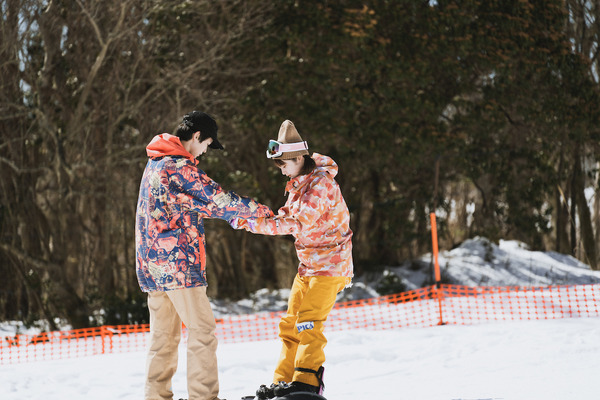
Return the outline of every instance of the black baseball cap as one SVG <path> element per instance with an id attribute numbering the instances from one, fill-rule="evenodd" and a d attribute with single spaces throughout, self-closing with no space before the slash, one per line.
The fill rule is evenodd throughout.
<path id="1" fill-rule="evenodd" d="M 198 111 L 193 111 L 183 116 L 183 122 L 191 128 L 194 132 L 201 131 L 201 137 L 205 138 L 211 137 L 213 140 L 209 147 L 215 149 L 222 149 L 224 148 L 217 138 L 218 127 L 216 121 L 211 116 L 206 113 Z"/>

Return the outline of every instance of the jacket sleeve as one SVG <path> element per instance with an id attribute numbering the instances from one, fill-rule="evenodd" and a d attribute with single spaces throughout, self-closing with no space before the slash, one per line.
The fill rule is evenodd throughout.
<path id="1" fill-rule="evenodd" d="M 179 204 L 183 207 L 200 213 L 203 217 L 224 219 L 229 221 L 234 218 L 254 218 L 272 216 L 273 214 L 270 208 L 257 202 L 250 198 L 241 196 L 233 192 L 223 190 L 221 186 L 202 171 L 198 169 L 190 164 L 185 164 L 177 173 L 170 177 L 170 185 L 169 192 L 175 193 Z"/>
<path id="2" fill-rule="evenodd" d="M 299 233 L 303 230 L 311 229 L 328 209 L 332 201 L 333 187 L 329 178 L 324 176 L 317 178 L 310 183 L 307 189 L 300 198 L 300 204 L 299 211 L 295 213 L 291 213 L 287 205 L 283 207 L 278 211 L 278 215 L 274 217 L 260 218 L 245 220 L 237 220 L 234 227 L 256 233 L 268 235 L 282 235 Z"/>
<path id="3" fill-rule="evenodd" d="M 244 229 L 250 232 L 259 234 L 270 235 L 280 235 L 295 234 L 301 230 L 301 226 L 297 219 L 292 216 L 285 216 L 281 215 L 281 208 L 279 211 L 279 215 L 274 217 L 245 219 L 241 219 L 237 218 L 229 223 L 236 229 Z"/>

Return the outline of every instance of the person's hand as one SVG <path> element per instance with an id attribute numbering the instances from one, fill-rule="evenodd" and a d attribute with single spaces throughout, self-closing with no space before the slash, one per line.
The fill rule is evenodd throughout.
<path id="1" fill-rule="evenodd" d="M 237 218 L 234 218 L 229 221 L 228 221 L 230 225 L 233 229 L 240 229 L 240 222 L 244 220 L 241 219 L 236 217 Z"/>
<path id="2" fill-rule="evenodd" d="M 243 228 L 251 232 L 255 232 L 256 226 L 256 219 L 248 219 L 242 222 L 244 222 L 243 226 L 244 224 Z"/>
<path id="3" fill-rule="evenodd" d="M 259 209 L 263 215 L 261 216 L 264 217 L 273 217 L 274 215 L 273 211 L 267 206 L 261 204 Z"/>
<path id="4" fill-rule="evenodd" d="M 244 218 L 235 217 L 229 221 L 230 226 L 235 229 L 244 229 L 251 232 L 255 232 L 256 224 L 256 219 L 242 219 Z"/>

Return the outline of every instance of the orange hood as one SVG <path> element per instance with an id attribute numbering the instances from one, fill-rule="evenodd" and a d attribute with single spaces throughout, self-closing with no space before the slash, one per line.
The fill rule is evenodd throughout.
<path id="1" fill-rule="evenodd" d="M 155 136 L 147 146 L 146 149 L 148 157 L 155 158 L 166 156 L 182 156 L 187 158 L 195 164 L 199 163 L 193 156 L 193 155 L 186 150 L 181 143 L 180 139 L 176 136 L 166 133 Z"/>

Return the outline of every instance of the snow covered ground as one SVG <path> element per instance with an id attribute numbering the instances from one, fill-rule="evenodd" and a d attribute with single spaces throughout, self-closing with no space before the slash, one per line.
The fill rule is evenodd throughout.
<path id="1" fill-rule="evenodd" d="M 497 245 L 484 238 L 477 237 L 463 242 L 460 246 L 448 251 L 441 251 L 438 258 L 443 282 L 471 286 L 537 286 L 600 283 L 600 271 L 591 271 L 587 265 L 570 256 L 553 252 L 530 251 L 525 244 L 517 241 L 507 241 L 503 240 Z M 409 290 L 432 284 L 431 261 L 431 255 L 427 254 L 419 258 L 416 262 L 412 262 L 410 266 L 404 266 L 388 269 L 400 277 Z"/>
<path id="2" fill-rule="evenodd" d="M 414 400 L 490 399 L 499 400 L 571 400 L 600 398 L 598 375 L 600 361 L 600 318 L 578 318 L 543 321 L 499 323 L 470 326 L 443 326 L 383 331 L 340 331 L 328 334 L 325 396 L 330 400 Z M 81 399 L 90 400 L 131 400 L 143 398 L 144 367 L 145 353 L 139 352 L 88 357 L 76 359 L 0 366 L 0 400 L 40 399 L 49 400 Z M 237 400 L 243 395 L 252 394 L 259 384 L 269 382 L 279 350 L 278 341 L 219 345 L 218 355 L 222 398 Z M 180 364 L 173 382 L 174 398 L 187 397 L 185 371 L 185 354 L 180 347 Z"/>
<path id="3" fill-rule="evenodd" d="M 521 322 L 500 322 L 468 326 L 439 326 L 428 328 L 411 328 L 381 331 L 349 330 L 328 332 L 325 396 L 330 400 L 410 399 L 429 400 L 537 400 L 600 399 L 600 386 L 597 376 L 600 364 L 600 318 L 572 318 L 568 319 Z M 0 400 L 41 399 L 131 400 L 143 398 L 145 353 L 137 352 L 0 366 Z M 531 252 L 518 242 L 501 242 L 498 247 L 484 239 L 478 238 L 466 242 L 458 248 L 440 253 L 443 281 L 454 284 L 537 286 L 542 285 L 600 283 L 600 273 L 570 257 L 554 253 Z M 219 345 L 218 355 L 222 398 L 237 400 L 243 395 L 252 394 L 258 385 L 269 382 L 279 351 L 279 343 L 275 340 Z M 430 256 L 426 255 L 409 268 L 390 268 L 380 275 L 358 278 L 354 287 L 340 296 L 341 300 L 375 296 L 383 281 L 394 275 L 408 290 L 431 283 Z M 217 315 L 265 310 L 279 310 L 285 307 L 286 290 L 274 291 L 261 290 L 246 300 L 233 303 L 219 301 L 214 303 Z M 185 352 L 182 345 L 178 371 L 173 382 L 174 398 L 186 397 Z M 0 334 L 14 334 L 15 323 L 2 323 Z"/>

